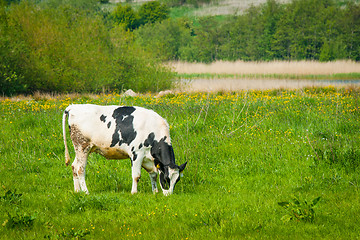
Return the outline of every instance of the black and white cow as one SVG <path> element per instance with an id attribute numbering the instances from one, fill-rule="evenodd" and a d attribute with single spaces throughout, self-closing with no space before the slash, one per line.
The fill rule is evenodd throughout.
<path id="1" fill-rule="evenodd" d="M 158 173 L 160 173 L 160 185 L 164 195 L 168 195 L 172 194 L 175 184 L 179 181 L 181 173 L 185 169 L 187 162 L 179 166 L 175 164 L 175 158 L 170 138 L 168 122 L 159 115 L 153 111 L 140 107 L 118 106 L 102 106 L 87 104 L 69 105 L 64 112 L 63 117 L 63 130 L 65 149 L 65 162 L 68 166 L 70 159 L 66 139 L 66 118 L 68 115 L 68 122 L 70 130 L 70 134 L 75 150 L 75 159 L 72 165 L 74 188 L 76 192 L 81 191 L 88 193 L 85 181 L 85 169 L 88 155 L 93 152 L 98 153 L 108 159 L 123 159 L 130 158 L 132 163 L 132 175 L 133 181 L 131 193 L 137 193 L 137 185 L 140 178 L 142 166 L 149 173 L 153 192 L 158 192 L 156 181 Z"/>

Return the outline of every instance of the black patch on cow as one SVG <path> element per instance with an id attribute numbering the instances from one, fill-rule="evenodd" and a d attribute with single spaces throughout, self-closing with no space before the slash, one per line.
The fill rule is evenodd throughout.
<path id="1" fill-rule="evenodd" d="M 110 120 L 107 125 L 108 128 L 110 128 L 111 124 Z"/>
<path id="2" fill-rule="evenodd" d="M 105 123 L 106 121 L 106 116 L 102 114 L 100 117 L 100 120 Z"/>
<path id="3" fill-rule="evenodd" d="M 137 157 L 137 154 L 134 152 L 131 153 L 133 154 L 132 161 L 136 161 Z"/>
<path id="4" fill-rule="evenodd" d="M 143 146 L 143 144 L 141 142 L 138 148 L 141 149 Z"/>
<path id="5" fill-rule="evenodd" d="M 168 175 L 168 172 L 167 174 L 162 172 L 160 172 L 159 176 L 161 185 L 163 189 L 168 190 L 170 187 L 170 179 Z"/>
<path id="6" fill-rule="evenodd" d="M 158 141 L 154 140 L 151 149 L 151 154 L 154 158 L 154 161 L 155 165 L 159 165 L 162 172 L 165 172 L 165 166 L 168 166 L 174 169 L 178 166 L 175 163 L 175 157 L 172 145 L 169 144 L 165 142 L 166 136 Z"/>
<path id="7" fill-rule="evenodd" d="M 116 145 L 117 144 L 121 145 L 124 143 L 128 145 L 136 138 L 137 132 L 134 130 L 133 123 L 134 116 L 130 115 L 136 110 L 134 107 L 120 107 L 116 109 L 115 109 L 112 116 L 115 120 L 115 124 L 116 126 L 115 131 L 112 137 L 112 141 L 110 147 L 112 147 Z M 120 136 L 119 131 L 121 134 L 121 138 L 120 140 Z"/>
<path id="8" fill-rule="evenodd" d="M 155 136 L 155 135 L 153 132 L 149 134 L 148 137 L 144 142 L 144 146 L 147 147 L 151 146 L 153 144 Z"/>

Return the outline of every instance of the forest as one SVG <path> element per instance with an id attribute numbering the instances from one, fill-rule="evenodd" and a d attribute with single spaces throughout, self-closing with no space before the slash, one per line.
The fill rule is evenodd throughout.
<path id="1" fill-rule="evenodd" d="M 116 5 L 104 0 L 47 0 L 43 1 L 29 0 L 0 0 L 0 91 L 2 95 L 29 94 L 39 91 L 60 93 L 77 92 L 118 92 L 130 88 L 140 92 L 154 92 L 170 88 L 176 79 L 176 74 L 162 63 L 169 61 L 181 61 L 209 63 L 218 60 L 268 61 L 273 60 L 284 60 L 288 61 L 301 60 L 331 61 L 341 59 L 360 61 L 360 7 L 358 1 L 318 0 L 293 0 L 287 3 L 270 0 L 263 4 L 251 7 L 241 14 L 217 16 L 191 16 L 185 14 L 175 15 L 176 10 L 185 6 L 189 9 L 196 8 L 209 1 L 196 1 L 172 0 L 154 1 L 137 4 L 123 3 Z"/>
<path id="2" fill-rule="evenodd" d="M 341 2 L 329 0 L 294 0 L 286 5 L 274 0 L 268 0 L 265 4 L 250 7 L 244 14 L 219 17 L 215 16 L 207 16 L 196 19 L 182 18 L 172 19 L 142 26 L 135 32 L 137 42 L 146 49 L 156 49 L 158 57 L 162 57 L 168 60 L 177 60 L 195 62 L 211 62 L 217 60 L 267 61 L 272 60 L 308 60 L 331 61 L 337 59 L 343 59 L 360 60 L 360 6 L 354 2 Z"/>

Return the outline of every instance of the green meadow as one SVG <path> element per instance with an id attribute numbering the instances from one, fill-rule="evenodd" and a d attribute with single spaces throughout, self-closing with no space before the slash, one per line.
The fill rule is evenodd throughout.
<path id="1" fill-rule="evenodd" d="M 34 99 L 1 99 L 0 107 L 0 239 L 332 239 L 354 239 L 359 237 L 360 227 L 360 89 L 326 87 L 294 90 L 243 91 L 230 93 L 224 92 L 214 93 L 174 94 L 156 98 L 149 94 L 136 97 L 124 97 L 119 94 L 40 97 Z M 168 120 L 177 163 L 189 161 L 183 177 L 177 185 L 173 195 L 167 197 L 152 193 L 148 174 L 143 170 L 137 194 L 131 196 L 131 160 L 107 160 L 96 154 L 90 155 L 86 171 L 86 180 L 90 195 L 74 194 L 71 167 L 65 167 L 64 151 L 61 121 L 63 110 L 71 103 L 134 105 L 151 108 Z M 70 146 L 70 156 L 74 158 L 74 151 Z M 68 135 L 68 145 L 72 146 Z"/>

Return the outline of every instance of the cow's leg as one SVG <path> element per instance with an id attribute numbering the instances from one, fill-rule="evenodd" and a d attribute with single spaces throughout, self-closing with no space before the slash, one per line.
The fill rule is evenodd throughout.
<path id="1" fill-rule="evenodd" d="M 72 165 L 73 176 L 74 184 L 74 188 L 75 192 L 83 191 L 84 192 L 88 194 L 89 193 L 86 185 L 85 178 L 85 170 L 87 162 L 87 155 L 89 154 L 82 152 L 78 152 L 80 153 L 76 153 L 76 156 L 74 161 Z"/>
<path id="2" fill-rule="evenodd" d="M 139 181 L 141 177 L 141 169 L 144 156 L 144 154 L 142 153 L 135 153 L 131 159 L 132 161 L 132 178 L 133 180 L 131 193 L 134 194 L 138 192 L 137 190 L 137 186 Z"/>
<path id="3" fill-rule="evenodd" d="M 78 166 L 77 168 L 78 163 L 76 162 L 78 162 L 76 158 L 75 159 L 72 165 L 73 177 L 74 186 L 74 190 L 75 192 L 79 192 L 80 190 L 80 185 L 78 176 L 77 172 Z"/>
<path id="4" fill-rule="evenodd" d="M 74 184 L 74 188 L 75 192 L 84 191 L 82 192 L 88 193 L 88 190 L 86 186 L 85 179 L 85 170 L 87 162 L 87 158 L 90 152 L 91 148 L 91 146 L 89 140 L 84 137 L 81 133 L 76 126 L 71 126 L 70 129 L 70 135 L 73 142 L 74 147 L 75 151 L 76 154 L 75 159 L 72 165 L 73 176 Z"/>
<path id="5" fill-rule="evenodd" d="M 157 193 L 158 193 L 157 185 L 156 181 L 157 182 L 158 171 L 155 166 L 153 161 L 146 158 L 145 158 L 142 165 L 143 167 L 149 174 L 151 182 L 152 190 L 154 194 Z"/>
<path id="6" fill-rule="evenodd" d="M 158 176 L 157 172 L 153 172 L 149 173 L 149 174 L 151 182 L 152 190 L 154 194 L 157 193 L 158 193 L 157 185 L 156 181 L 157 183 L 157 176 Z"/>

